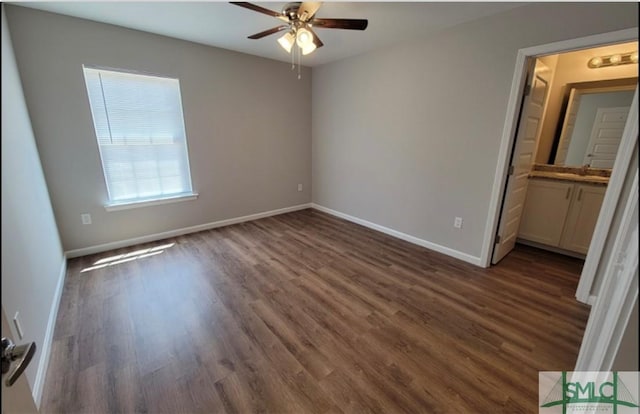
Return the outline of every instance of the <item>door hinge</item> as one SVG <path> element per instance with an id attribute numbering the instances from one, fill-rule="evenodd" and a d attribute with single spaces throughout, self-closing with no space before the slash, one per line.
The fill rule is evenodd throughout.
<path id="1" fill-rule="evenodd" d="M 528 96 L 530 94 L 531 90 L 531 84 L 527 84 L 525 87 L 524 92 L 524 96 Z"/>
<path id="2" fill-rule="evenodd" d="M 515 168 L 514 165 L 510 165 L 508 171 L 508 175 L 513 175 L 514 173 Z"/>
<path id="3" fill-rule="evenodd" d="M 501 236 L 499 235 L 497 235 L 495 239 L 495 244 L 499 244 L 501 240 Z"/>

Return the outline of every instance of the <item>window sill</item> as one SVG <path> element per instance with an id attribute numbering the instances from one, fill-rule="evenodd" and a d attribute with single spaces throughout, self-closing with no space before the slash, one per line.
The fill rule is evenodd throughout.
<path id="1" fill-rule="evenodd" d="M 185 201 L 194 200 L 198 198 L 198 193 L 190 193 L 177 196 L 173 196 L 164 198 L 153 199 L 141 201 L 108 204 L 104 206 L 105 210 L 108 212 L 131 209 L 165 204 L 180 202 Z"/>

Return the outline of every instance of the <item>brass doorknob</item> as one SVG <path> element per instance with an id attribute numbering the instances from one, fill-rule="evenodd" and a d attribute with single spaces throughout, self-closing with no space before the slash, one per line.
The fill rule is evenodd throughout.
<path id="1" fill-rule="evenodd" d="M 6 386 L 8 387 L 12 386 L 24 371 L 35 354 L 36 348 L 35 342 L 16 346 L 9 338 L 3 337 L 1 341 L 2 354 L 1 359 L 1 367 L 2 375 L 9 374 L 5 382 Z M 13 361 L 18 361 L 18 362 L 14 369 L 9 373 Z"/>

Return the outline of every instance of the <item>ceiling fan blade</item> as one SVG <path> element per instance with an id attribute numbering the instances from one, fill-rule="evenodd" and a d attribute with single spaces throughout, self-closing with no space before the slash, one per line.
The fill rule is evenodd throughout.
<path id="1" fill-rule="evenodd" d="M 323 46 L 324 45 L 323 43 L 314 31 L 309 28 L 307 29 L 312 33 L 313 37 L 313 42 L 317 49 Z"/>
<path id="2" fill-rule="evenodd" d="M 255 34 L 247 37 L 250 39 L 259 39 L 264 37 L 281 31 L 289 28 L 289 26 L 287 25 L 281 25 Z"/>
<path id="3" fill-rule="evenodd" d="M 301 21 L 305 22 L 311 20 L 321 6 L 321 2 L 304 2 L 299 6 L 297 14 Z"/>
<path id="4" fill-rule="evenodd" d="M 232 4 L 255 11 L 261 13 L 265 14 L 270 16 L 279 18 L 284 17 L 281 13 L 268 9 L 262 7 L 248 2 L 229 2 Z"/>
<path id="5" fill-rule="evenodd" d="M 368 25 L 368 20 L 364 19 L 347 19 L 325 18 L 315 18 L 309 22 L 313 27 L 322 28 L 338 29 L 357 30 L 365 30 Z"/>

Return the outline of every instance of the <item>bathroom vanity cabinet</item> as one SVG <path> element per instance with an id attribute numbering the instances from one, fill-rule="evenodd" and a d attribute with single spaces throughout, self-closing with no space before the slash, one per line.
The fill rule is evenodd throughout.
<path id="1" fill-rule="evenodd" d="M 565 250 L 583 255 L 587 253 L 603 200 L 607 185 L 579 182 L 563 181 L 541 178 L 531 178 L 529 181 L 518 237 L 522 241 L 530 241 L 534 243 Z"/>

